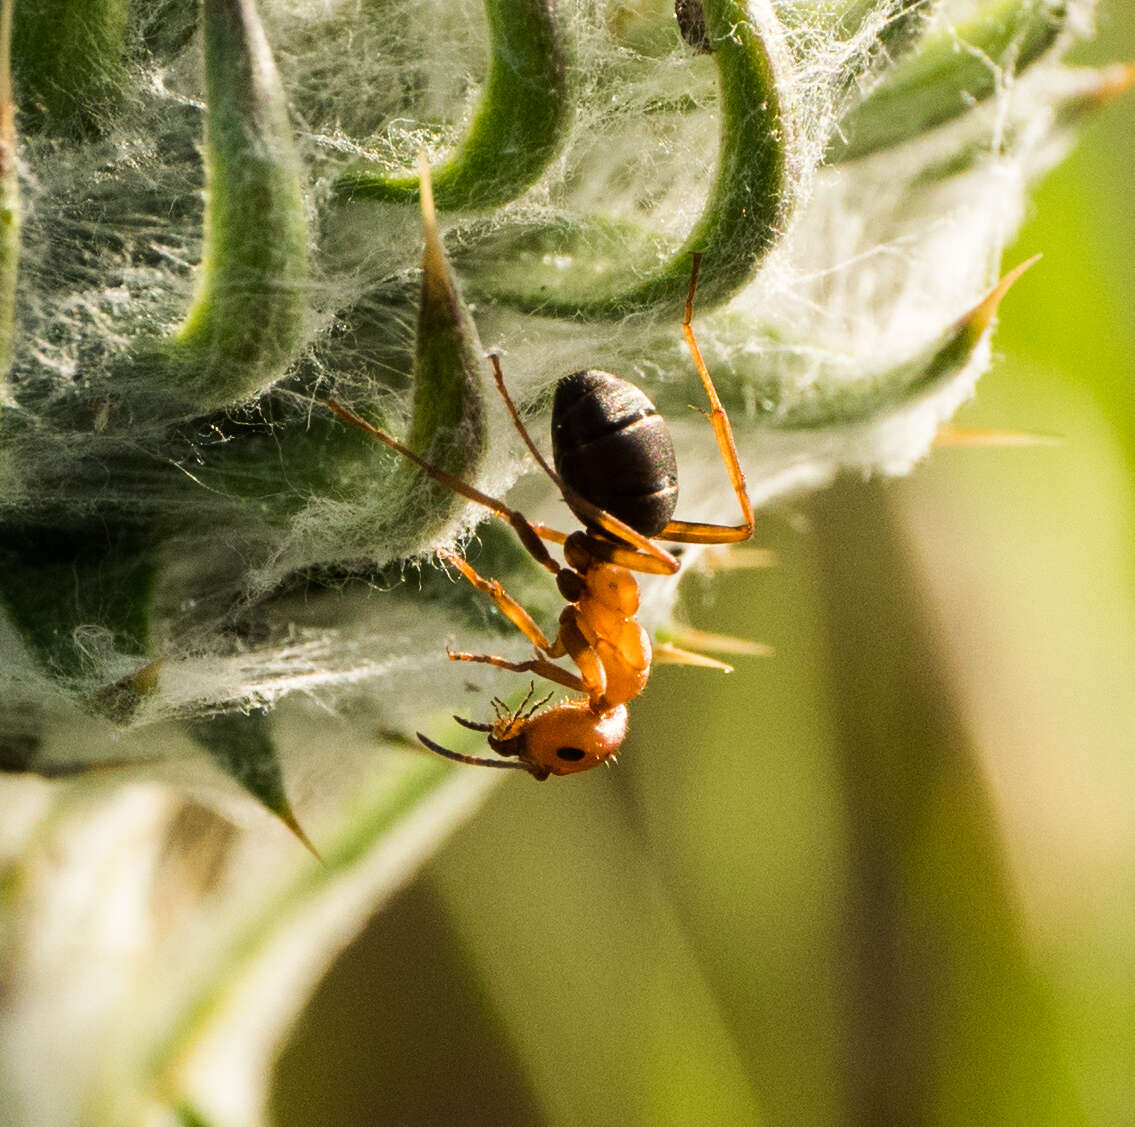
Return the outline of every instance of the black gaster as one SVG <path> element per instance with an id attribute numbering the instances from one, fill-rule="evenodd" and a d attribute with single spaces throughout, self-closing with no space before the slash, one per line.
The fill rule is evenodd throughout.
<path id="1" fill-rule="evenodd" d="M 568 485 L 595 505 L 611 513 L 646 537 L 656 537 L 669 522 L 676 507 L 678 492 L 676 457 L 667 425 L 647 396 L 632 384 L 609 373 L 593 369 L 575 372 L 562 378 L 557 385 L 553 403 L 552 440 L 555 469 Z M 567 501 L 581 521 L 594 531 L 596 525 Z"/>

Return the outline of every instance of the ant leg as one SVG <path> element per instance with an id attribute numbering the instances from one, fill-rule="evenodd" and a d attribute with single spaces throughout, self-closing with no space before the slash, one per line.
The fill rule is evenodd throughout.
<path id="1" fill-rule="evenodd" d="M 522 662 L 514 662 L 496 655 L 446 651 L 450 660 L 485 664 L 515 672 L 531 672 L 581 694 L 590 695 L 588 688 L 580 677 L 544 658 L 538 658 Z"/>
<path id="2" fill-rule="evenodd" d="M 675 574 L 679 568 L 678 561 L 668 552 L 612 514 L 596 505 L 570 487 L 546 461 L 531 438 L 505 385 L 499 358 L 496 354 L 490 354 L 489 358 L 493 368 L 496 385 L 517 430 L 536 463 L 556 486 L 564 499 L 576 513 L 584 514 L 597 525 L 634 548 L 638 557 L 646 556 L 655 562 L 655 566 L 640 566 L 636 570 L 665 574 Z"/>
<path id="3" fill-rule="evenodd" d="M 575 607 L 566 608 L 560 619 L 560 629 L 554 642 L 550 641 L 522 607 L 504 591 L 497 580 L 484 580 L 461 558 L 450 552 L 443 551 L 438 553 L 441 558 L 457 567 L 473 586 L 489 595 L 508 618 L 544 655 L 529 661 L 516 663 L 495 655 L 480 655 L 461 652 L 448 652 L 449 659 L 484 663 L 519 672 L 534 672 L 566 687 L 587 694 L 594 702 L 602 699 L 607 683 L 606 671 L 598 654 L 575 622 Z M 580 670 L 578 677 L 547 659 L 569 655 Z"/>
<path id="4" fill-rule="evenodd" d="M 413 462 L 429 476 L 453 491 L 484 507 L 511 525 L 525 548 L 541 566 L 555 575 L 562 569 L 549 553 L 541 540 L 563 544 L 568 535 L 537 522 L 530 522 L 518 511 L 426 461 L 392 437 L 380 430 L 334 399 L 327 399 L 327 406 L 342 420 L 362 430 L 371 437 L 383 443 Z"/>
<path id="5" fill-rule="evenodd" d="M 709 416 L 721 457 L 742 513 L 742 524 L 726 526 L 696 522 L 672 521 L 659 534 L 659 538 L 673 542 L 698 543 L 727 543 L 740 542 L 751 538 L 755 524 L 753 508 L 749 497 L 730 422 L 699 349 L 692 326 L 693 305 L 702 254 L 695 252 L 682 326 L 683 334 L 710 403 Z"/>
<path id="6" fill-rule="evenodd" d="M 439 558 L 458 569 L 473 587 L 491 597 L 501 611 L 539 650 L 548 651 L 552 650 L 552 644 L 528 613 L 516 600 L 505 591 L 499 581 L 486 579 L 479 575 L 462 557 L 451 551 L 443 549 L 436 552 Z"/>

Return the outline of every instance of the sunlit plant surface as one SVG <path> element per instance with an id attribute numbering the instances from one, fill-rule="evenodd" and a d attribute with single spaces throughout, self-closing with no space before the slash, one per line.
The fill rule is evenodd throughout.
<path id="1" fill-rule="evenodd" d="M 5 768 L 5 1104 L 18 1122 L 256 1121 L 280 1038 L 332 955 L 494 781 L 411 752 L 404 737 L 519 686 L 478 675 L 473 694 L 443 656 L 444 643 L 521 654 L 483 599 L 433 568 L 429 551 L 470 531 L 482 516 L 334 420 L 322 402 L 332 394 L 489 491 L 502 493 L 527 465 L 487 377 L 480 344 L 494 347 L 540 435 L 551 383 L 569 369 L 597 365 L 635 378 L 676 424 L 685 516 L 729 520 L 731 500 L 704 419 L 686 417 L 699 388 L 677 327 L 693 249 L 706 255 L 697 331 L 733 419 L 754 498 L 765 504 L 827 483 L 840 469 L 905 471 L 919 458 L 989 362 L 989 294 L 1033 180 L 1063 155 L 1075 123 L 1118 88 L 1122 75 L 1064 66 L 1063 51 L 1088 26 L 1091 4 L 1057 2 L 820 4 L 706 3 L 711 55 L 693 51 L 663 4 L 436 4 L 168 3 L 148 7 L 62 1 L 14 10 L 15 133 L 7 135 L 2 288 L 14 310 L 4 435 Z M 423 145 L 431 157 L 451 273 L 463 301 L 439 310 L 423 296 L 414 160 Z M 504 532 L 485 525 L 467 550 L 538 615 L 553 621 L 559 601 Z M 924 778 L 848 772 L 846 785 L 887 825 L 887 800 L 939 794 Z M 766 1100 L 734 1049 L 727 1121 L 749 1122 Z M 1025 974 L 1001 883 L 982 892 L 1015 974 Z M 666 678 L 686 717 L 721 718 L 705 683 Z M 659 581 L 647 590 L 646 623 L 673 636 L 674 587 Z M 817 522 L 869 535 L 871 514 L 833 503 L 814 508 Z M 687 1063 L 718 1056 L 696 1020 L 670 1044 Z M 683 790 L 703 813 L 730 773 L 708 785 L 692 752 Z M 312 839 L 326 863 L 319 868 L 240 791 Z M 573 855 L 569 826 L 551 819 L 536 837 L 552 856 Z M 533 480 L 516 491 L 532 514 L 564 516 Z M 920 822 L 931 838 L 970 817 L 964 804 Z M 1044 1060 L 1056 1039 L 1041 1020 L 1021 1022 Z M 993 838 L 959 830 L 979 874 Z M 526 974 L 517 972 L 511 1021 L 523 1031 Z M 712 1007 L 713 984 L 689 994 L 693 1014 Z M 924 752 L 953 729 L 923 721 Z M 554 1079 L 536 1074 L 543 1105 L 556 1108 Z M 926 657 L 899 647 L 897 664 L 916 670 Z M 186 793 L 248 827 L 233 831 Z M 933 881 L 904 889 L 931 907 Z M 77 777 L 47 784 L 15 774 Z"/>

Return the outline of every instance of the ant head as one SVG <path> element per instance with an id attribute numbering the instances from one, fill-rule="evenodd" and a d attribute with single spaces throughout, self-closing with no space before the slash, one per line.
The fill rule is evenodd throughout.
<path id="1" fill-rule="evenodd" d="M 463 727 L 488 734 L 488 744 L 503 758 L 494 760 L 465 755 L 441 746 L 419 732 L 418 739 L 430 750 L 453 761 L 482 766 L 525 770 L 540 782 L 552 774 L 563 775 L 581 772 L 612 760 L 626 735 L 628 714 L 623 704 L 603 713 L 593 712 L 588 698 L 571 699 L 540 712 L 550 696 L 528 707 L 534 692 L 533 685 L 521 706 L 512 712 L 497 698 L 492 702 L 497 714 L 496 722 L 491 724 L 453 717 Z"/>
<path id="2" fill-rule="evenodd" d="M 588 698 L 567 700 L 540 713 L 501 718 L 487 739 L 491 748 L 503 757 L 514 757 L 537 778 L 546 778 L 548 774 L 565 775 L 590 769 L 611 759 L 621 745 L 627 730 L 627 712 L 623 704 L 603 714 L 592 712 Z"/>

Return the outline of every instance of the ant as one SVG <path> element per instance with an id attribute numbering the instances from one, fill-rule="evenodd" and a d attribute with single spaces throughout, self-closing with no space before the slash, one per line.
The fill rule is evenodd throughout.
<path id="1" fill-rule="evenodd" d="M 729 419 L 702 358 L 692 328 L 693 305 L 702 255 L 695 253 L 681 329 L 710 402 L 709 420 L 743 518 L 738 525 L 720 525 L 672 520 L 678 493 L 676 461 L 670 432 L 648 397 L 636 386 L 610 373 L 592 369 L 567 374 L 555 387 L 552 419 L 553 469 L 536 448 L 506 388 L 498 356 L 490 355 L 496 386 L 527 449 L 586 530 L 566 534 L 535 521 L 428 462 L 333 399 L 326 401 L 335 414 L 403 455 L 439 483 L 487 509 L 511 525 L 525 549 L 553 576 L 566 603 L 555 639 L 550 640 L 522 606 L 496 580 L 483 578 L 460 556 L 446 549 L 436 554 L 488 597 L 537 650 L 533 660 L 515 662 L 496 655 L 448 652 L 450 660 L 481 663 L 518 672 L 530 672 L 580 694 L 541 711 L 551 696 L 530 706 L 535 687 L 515 711 L 494 700 L 495 722 L 481 723 L 454 717 L 465 728 L 487 734 L 489 747 L 502 758 L 488 759 L 458 754 L 417 733 L 425 748 L 461 763 L 525 770 L 538 780 L 587 770 L 612 759 L 627 733 L 627 703 L 644 691 L 653 658 L 689 664 L 720 664 L 672 646 L 654 655 L 647 633 L 635 620 L 640 599 L 634 573 L 676 574 L 680 561 L 654 541 L 703 544 L 739 543 L 752 537 L 754 518 Z M 562 545 L 566 567 L 552 557 L 543 541 Z M 551 660 L 567 655 L 577 665 L 578 675 Z"/>

